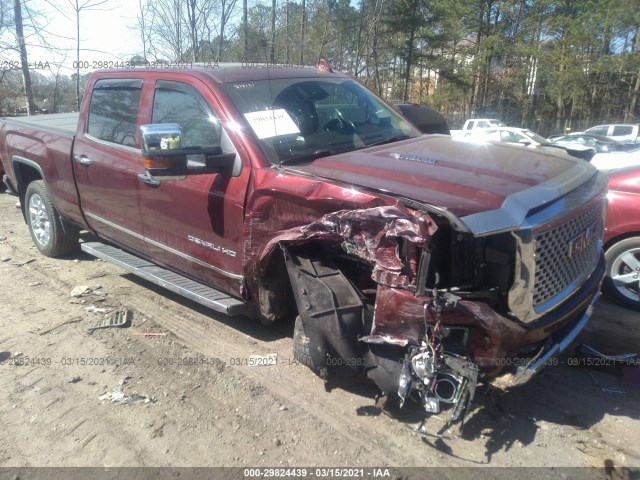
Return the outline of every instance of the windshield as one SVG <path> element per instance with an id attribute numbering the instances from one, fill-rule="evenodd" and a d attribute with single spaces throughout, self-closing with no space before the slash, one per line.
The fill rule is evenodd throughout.
<path id="1" fill-rule="evenodd" d="M 422 135 L 417 129 L 363 86 L 349 79 L 292 78 L 223 84 L 223 88 L 250 127 L 263 152 L 272 163 L 292 163 L 312 160 L 320 157 L 359 149 L 378 144 Z"/>

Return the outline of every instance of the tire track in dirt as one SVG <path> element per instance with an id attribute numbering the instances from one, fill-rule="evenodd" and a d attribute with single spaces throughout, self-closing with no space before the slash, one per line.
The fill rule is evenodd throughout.
<path id="1" fill-rule="evenodd" d="M 104 275 L 87 283 L 94 286 L 100 284 L 103 290 L 109 291 L 109 302 L 127 307 L 149 319 L 176 335 L 185 346 L 207 357 L 219 358 L 228 363 L 231 358 L 246 358 L 251 354 L 277 353 L 281 364 L 289 362 L 292 346 L 290 337 L 283 338 L 281 330 L 272 330 L 246 318 L 230 318 L 183 299 L 125 273 L 116 267 L 102 262 L 88 261 L 82 256 L 79 262 L 67 261 L 72 269 L 93 270 L 97 264 Z M 337 432 L 349 443 L 356 446 L 372 458 L 379 458 L 380 464 L 399 466 L 415 465 L 417 457 L 424 465 L 438 465 L 429 454 L 430 449 L 421 442 L 416 434 L 411 434 L 409 427 L 385 415 L 358 417 L 356 407 L 371 406 L 373 399 L 353 395 L 338 388 L 327 394 L 322 381 L 302 365 L 286 364 L 275 367 L 233 367 L 242 374 L 268 388 L 271 393 L 303 409 L 314 422 L 321 422 Z M 61 296 L 68 296 L 74 285 L 61 275 L 51 275 L 50 264 L 36 261 L 27 266 L 30 276 Z M 64 268 L 55 272 L 64 274 Z M 254 338 L 252 334 L 266 341 Z"/>
<path id="2" fill-rule="evenodd" d="M 236 367 L 242 374 L 254 379 L 274 393 L 301 407 L 312 417 L 336 430 L 348 440 L 368 452 L 379 457 L 381 464 L 399 466 L 415 465 L 416 459 L 427 465 L 438 465 L 429 459 L 430 449 L 420 441 L 416 435 L 411 435 L 408 427 L 383 415 L 376 417 L 360 417 L 356 415 L 355 408 L 345 411 L 344 406 L 358 400 L 363 406 L 372 404 L 373 399 L 357 397 L 338 388 L 327 394 L 324 390 L 322 381 L 306 368 L 300 365 L 282 365 L 282 360 L 291 357 L 291 339 L 287 338 L 262 344 L 249 339 L 229 325 L 234 319 L 219 319 L 220 315 L 212 311 L 209 318 L 167 298 L 155 299 L 144 293 L 140 295 L 133 295 L 124 300 L 127 306 L 139 312 L 154 312 L 153 320 L 173 333 L 188 347 L 208 357 L 217 357 L 227 361 L 232 358 L 245 358 L 252 354 L 264 355 L 277 352 L 280 365 L 273 367 Z M 238 319 L 237 322 L 251 322 L 247 319 Z M 161 308 L 152 309 L 154 305 Z"/>

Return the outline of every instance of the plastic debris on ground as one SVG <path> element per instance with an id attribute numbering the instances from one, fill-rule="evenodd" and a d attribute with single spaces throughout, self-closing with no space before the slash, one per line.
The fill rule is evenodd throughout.
<path id="1" fill-rule="evenodd" d="M 135 392 L 129 395 L 124 394 L 124 389 L 131 377 L 125 377 L 120 383 L 120 384 L 111 391 L 106 392 L 99 396 L 99 400 L 108 400 L 112 403 L 120 405 L 131 405 L 143 403 L 147 404 L 156 402 L 156 398 L 138 394 Z"/>
<path id="2" fill-rule="evenodd" d="M 87 332 L 91 333 L 96 330 L 100 329 L 109 328 L 122 328 L 130 326 L 133 314 L 133 312 L 126 308 L 123 308 L 114 312 L 100 322 L 99 324 L 89 328 Z"/>

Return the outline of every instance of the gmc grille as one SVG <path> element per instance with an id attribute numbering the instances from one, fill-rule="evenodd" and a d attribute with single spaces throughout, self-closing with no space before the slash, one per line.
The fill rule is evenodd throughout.
<path id="1" fill-rule="evenodd" d="M 535 281 L 533 293 L 533 306 L 536 307 L 545 303 L 560 293 L 577 280 L 586 278 L 593 270 L 598 262 L 599 254 L 599 240 L 602 234 L 602 203 L 596 202 L 587 209 L 564 223 L 547 230 L 535 236 Z"/>

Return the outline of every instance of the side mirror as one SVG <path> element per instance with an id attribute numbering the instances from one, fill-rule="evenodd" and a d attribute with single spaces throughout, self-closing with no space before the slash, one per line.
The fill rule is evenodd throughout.
<path id="1" fill-rule="evenodd" d="M 190 146 L 186 147 L 182 146 L 183 133 L 181 125 L 173 123 L 165 124 L 152 124 L 140 126 L 142 145 L 142 151 L 145 169 L 148 175 L 159 181 L 184 179 L 187 175 L 231 172 L 236 158 L 236 153 L 223 153 L 222 148 L 216 145 L 206 146 Z M 205 165 L 188 166 L 187 155 L 203 154 L 205 158 Z"/>
<path id="2" fill-rule="evenodd" d="M 181 125 L 173 123 L 166 124 L 152 124 L 140 126 L 142 147 L 142 152 L 144 159 L 144 166 L 148 174 L 160 180 L 170 180 L 185 179 L 187 170 L 187 154 L 183 152 L 181 143 L 183 134 Z"/>
<path id="3" fill-rule="evenodd" d="M 517 142 L 520 144 L 526 146 L 531 145 L 531 141 L 530 141 L 526 139 L 522 139 Z"/>

